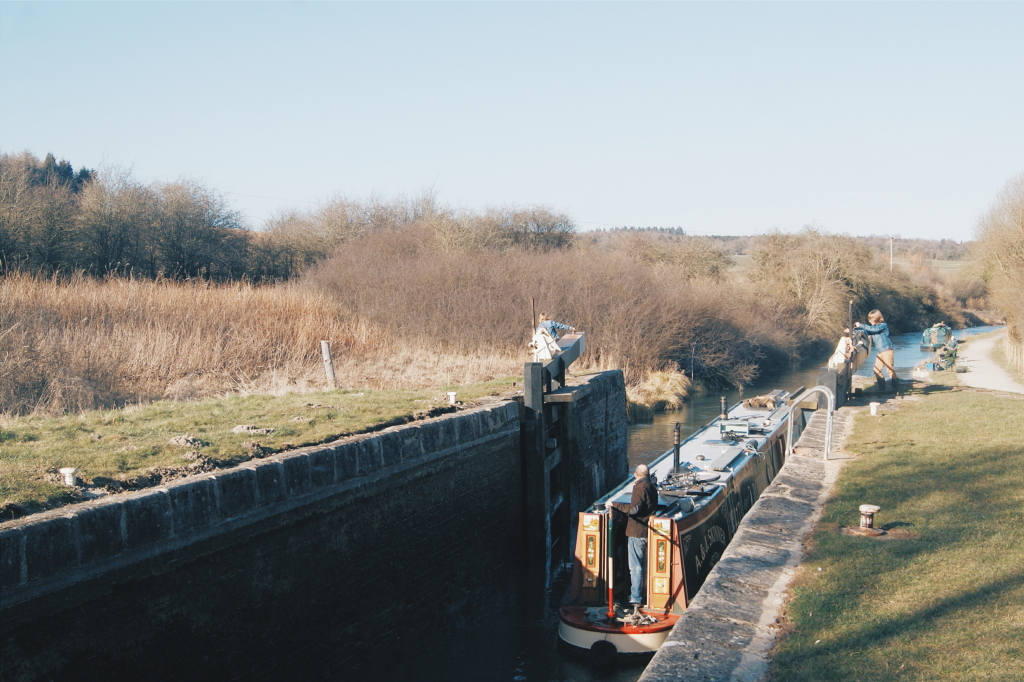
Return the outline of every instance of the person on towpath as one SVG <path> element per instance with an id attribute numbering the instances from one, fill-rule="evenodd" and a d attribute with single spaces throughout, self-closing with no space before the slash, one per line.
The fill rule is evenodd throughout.
<path id="1" fill-rule="evenodd" d="M 630 602 L 634 607 L 634 612 L 639 610 L 640 605 L 644 603 L 644 572 L 647 537 L 647 519 L 655 512 L 658 502 L 657 491 L 650 477 L 648 465 L 639 464 L 634 471 L 635 482 L 632 491 L 630 503 L 614 503 L 610 500 L 605 502 L 606 508 L 620 511 L 628 516 L 626 531 L 628 564 L 631 582 Z"/>
<path id="2" fill-rule="evenodd" d="M 898 381 L 894 367 L 894 350 L 890 340 L 887 325 L 881 312 L 876 309 L 868 313 L 867 317 L 869 324 L 863 325 L 858 321 L 854 326 L 861 329 L 871 336 L 872 344 L 877 350 L 876 358 L 873 370 L 878 388 L 883 391 L 886 389 L 886 382 L 883 370 L 887 373 L 893 389 L 897 386 Z"/>
<path id="3" fill-rule="evenodd" d="M 570 332 L 574 332 L 575 328 L 555 321 L 546 313 L 539 314 L 539 320 L 538 331 L 543 328 L 553 339 L 558 340 L 560 337 L 559 330 Z"/>

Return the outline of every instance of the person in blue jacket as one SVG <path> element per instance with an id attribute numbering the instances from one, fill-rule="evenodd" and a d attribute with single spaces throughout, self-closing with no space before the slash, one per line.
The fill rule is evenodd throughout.
<path id="1" fill-rule="evenodd" d="M 559 330 L 570 332 L 575 331 L 575 328 L 555 321 L 546 313 L 541 313 L 539 316 L 540 323 L 539 321 L 538 329 L 544 329 L 550 334 L 553 339 L 558 340 L 560 337 Z"/>
<path id="2" fill-rule="evenodd" d="M 867 317 L 869 324 L 863 326 L 860 322 L 855 323 L 855 327 L 860 328 L 871 336 L 872 344 L 877 350 L 875 363 L 873 369 L 877 384 L 880 390 L 885 390 L 886 383 L 883 371 L 887 373 L 893 388 L 897 386 L 898 381 L 894 367 L 894 350 L 889 335 L 887 325 L 881 312 L 876 309 L 868 313 Z"/>

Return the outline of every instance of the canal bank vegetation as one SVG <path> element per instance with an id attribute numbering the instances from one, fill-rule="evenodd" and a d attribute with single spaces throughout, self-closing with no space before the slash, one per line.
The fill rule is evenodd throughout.
<path id="1" fill-rule="evenodd" d="M 861 414 L 845 449 L 857 455 L 842 471 L 813 537 L 801 571 L 793 586 L 782 635 L 770 667 L 771 680 L 1019 680 L 1024 656 L 1024 517 L 1024 448 L 1015 429 L 1004 427 L 1024 420 L 1024 400 L 953 389 L 939 390 L 918 401 L 905 401 L 899 409 L 875 418 Z M 888 533 L 876 539 L 841 533 L 841 527 L 858 525 L 860 504 L 880 505 L 874 522 Z"/>
<path id="2" fill-rule="evenodd" d="M 982 271 L 995 304 L 1006 314 L 1007 336 L 1002 348 L 1005 360 L 1017 375 L 1024 374 L 1024 172 L 1009 181 L 995 200 L 988 212 L 980 221 L 977 232 L 978 239 L 975 258 Z"/>
<path id="3" fill-rule="evenodd" d="M 329 340 L 340 387 L 419 388 L 479 382 L 520 372 L 533 323 L 531 306 L 588 333 L 588 350 L 578 370 L 622 369 L 637 401 L 654 410 L 674 404 L 643 385 L 657 373 L 676 373 L 677 397 L 699 386 L 743 385 L 795 362 L 820 360 L 846 325 L 850 299 L 858 320 L 874 307 L 884 310 L 893 331 L 916 331 L 941 319 L 959 327 L 972 321 L 956 300 L 899 268 L 891 272 L 868 247 L 851 238 L 809 230 L 794 235 L 770 234 L 758 239 L 752 266 L 738 272 L 708 240 L 626 233 L 594 243 L 569 231 L 571 220 L 542 209 L 505 212 L 506 222 L 479 222 L 452 213 L 352 234 L 292 280 L 273 284 L 195 279 L 27 274 L 17 269 L 0 278 L 0 412 L 12 414 L 53 413 L 106 408 L 161 399 L 197 399 L 222 394 L 324 389 L 318 341 Z"/>
<path id="4" fill-rule="evenodd" d="M 455 391 L 461 404 L 515 391 L 516 377 L 506 377 L 468 386 L 444 386 L 439 390 L 331 390 L 309 393 L 230 395 L 222 398 L 188 402 L 164 400 L 112 410 L 95 410 L 73 414 L 0 417 L 0 521 L 102 494 L 136 490 L 299 447 L 333 441 L 344 436 L 372 431 L 457 410 L 448 403 L 447 391 Z M 78 468 L 78 488 L 65 485 L 59 470 L 66 467 Z"/>
<path id="5" fill-rule="evenodd" d="M 679 229 L 643 229 L 580 233 L 570 216 L 544 207 L 500 207 L 474 211 L 444 206 L 435 195 L 357 200 L 339 195 L 310 210 L 283 212 L 254 232 L 219 194 L 193 181 L 143 185 L 119 168 L 74 171 L 69 162 L 0 153 L 0 414 L 52 414 L 113 407 L 162 399 L 200 399 L 226 393 L 275 393 L 325 388 L 319 357 L 319 339 L 330 341 L 341 388 L 424 388 L 487 380 L 521 371 L 533 322 L 531 304 L 588 333 L 588 349 L 580 370 L 622 369 L 638 405 L 663 409 L 696 387 L 738 386 L 792 363 L 821 359 L 846 325 L 849 299 L 859 320 L 872 308 L 883 309 L 893 331 L 915 331 L 942 319 L 958 327 L 977 321 L 962 309 L 985 301 L 984 285 L 933 270 L 934 258 L 954 254 L 944 242 L 902 247 L 920 266 L 890 270 L 878 244 L 809 228 L 800 233 L 738 238 L 696 238 Z M 665 397 L 644 382 L 659 381 L 657 372 L 677 376 Z M 747 263 L 737 267 L 731 250 L 742 250 Z"/>

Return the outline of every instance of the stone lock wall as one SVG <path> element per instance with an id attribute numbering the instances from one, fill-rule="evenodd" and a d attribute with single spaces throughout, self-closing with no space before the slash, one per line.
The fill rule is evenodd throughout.
<path id="1" fill-rule="evenodd" d="M 3 568 L 0 676 L 7 679 L 179 679 L 248 673 L 247 679 L 283 679 L 330 654 L 334 665 L 357 670 L 374 659 L 373 641 L 394 641 L 410 626 L 402 617 L 424 599 L 445 603 L 447 611 L 434 627 L 453 627 L 483 592 L 471 578 L 481 570 L 468 564 L 471 554 L 486 555 L 496 568 L 512 563 L 520 544 L 519 405 L 512 400 L 325 446 L 296 451 L 141 492 L 63 508 L 4 525 L 0 533 Z M 477 532 L 482 525 L 497 530 L 497 538 Z"/>
<path id="2" fill-rule="evenodd" d="M 517 647 L 504 633 L 514 629 L 516 590 L 524 544 L 520 403 L 500 401 L 429 420 L 286 453 L 150 489 L 66 507 L 0 525 L 0 680 L 184 679 L 217 677 L 250 680 L 307 679 L 433 679 L 430 670 L 444 671 L 454 654 L 471 676 L 505 659 L 514 667 Z M 595 389 L 577 412 L 581 490 L 605 483 L 603 470 L 619 457 L 625 470 L 625 409 L 620 425 L 611 413 L 617 411 L 622 374 L 589 378 Z M 454 644 L 439 650 L 438 639 Z"/>
<path id="3" fill-rule="evenodd" d="M 588 508 L 595 499 L 628 478 L 626 404 L 624 378 L 619 370 L 588 376 L 584 384 L 591 389 L 575 403 L 570 411 L 571 474 L 569 483 L 571 510 L 574 515 Z"/>

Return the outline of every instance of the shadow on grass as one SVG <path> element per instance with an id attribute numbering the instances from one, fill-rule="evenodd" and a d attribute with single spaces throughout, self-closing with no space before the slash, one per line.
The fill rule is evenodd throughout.
<path id="1" fill-rule="evenodd" d="M 981 609 L 996 605 L 1005 592 L 1019 588 L 1024 578 L 1024 571 L 1019 570 L 1012 574 L 977 587 L 969 591 L 944 599 L 933 605 L 863 628 L 855 635 L 821 645 L 810 644 L 812 635 L 807 635 L 807 643 L 779 653 L 772 664 L 774 674 L 772 679 L 822 679 L 814 676 L 815 672 L 829 670 L 834 675 L 843 675 L 843 670 L 837 664 L 861 652 L 882 647 L 889 639 L 928 630 L 935 626 L 935 621 L 946 618 L 954 618 L 963 611 Z M 869 674 L 861 668 L 860 673 Z"/>
<path id="2" fill-rule="evenodd" d="M 848 447 L 860 460 L 844 469 L 813 538 L 805 563 L 818 565 L 825 572 L 808 574 L 794 589 L 790 612 L 795 631 L 781 640 L 772 665 L 772 680 L 867 679 L 892 678 L 885 663 L 898 655 L 924 679 L 943 679 L 946 662 L 935 646 L 935 637 L 947 641 L 960 620 L 984 621 L 998 607 L 1006 607 L 1006 593 L 1019 590 L 1024 578 L 1019 546 L 1020 489 L 1024 486 L 1024 445 L 1007 425 L 1018 423 L 1024 416 L 1018 404 L 970 392 L 951 398 L 917 402 L 883 420 L 863 419 Z M 875 538 L 855 537 L 838 532 L 842 525 L 857 525 L 859 504 L 878 504 L 882 510 L 874 519 L 889 534 Z M 1008 652 L 995 654 L 1002 663 L 1013 657 L 1013 639 L 990 632 L 980 634 Z M 918 594 L 906 610 L 889 614 L 888 599 L 905 599 L 908 594 Z M 849 633 L 815 646 L 815 638 L 844 631 Z M 969 679 L 978 671 L 965 669 L 958 679 Z M 1002 630 L 1013 625 L 1004 619 L 992 627 Z M 938 387 L 940 392 L 962 391 L 956 387 Z M 910 644 L 899 635 L 919 640 Z M 935 584 L 931 592 L 921 587 Z"/>
<path id="3" fill-rule="evenodd" d="M 915 527 L 915 524 L 907 522 L 899 521 L 883 524 L 880 528 L 887 531 L 893 529 L 900 528 Z"/>

